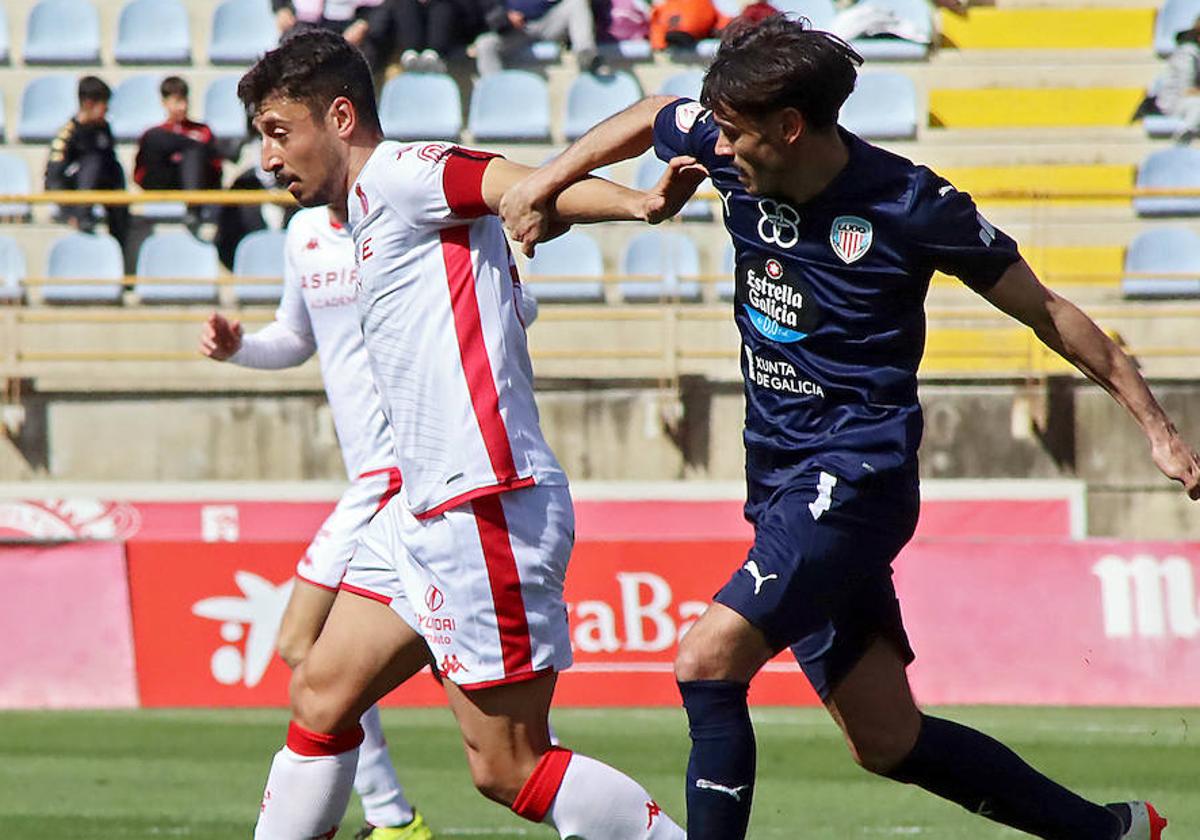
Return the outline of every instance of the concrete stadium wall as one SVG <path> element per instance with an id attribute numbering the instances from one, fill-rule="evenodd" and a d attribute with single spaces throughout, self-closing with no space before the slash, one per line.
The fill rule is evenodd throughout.
<path id="1" fill-rule="evenodd" d="M 80 481 L 340 480 L 345 477 L 330 415 L 321 393 L 304 392 L 273 395 L 220 394 L 94 395 L 35 393 L 23 397 L 24 421 L 15 435 L 0 436 L 0 482 L 41 479 Z M 1081 478 L 1088 484 L 1089 534 L 1130 538 L 1184 538 L 1200 536 L 1200 512 L 1155 470 L 1140 431 L 1115 403 L 1092 385 L 1072 379 L 1057 379 L 1047 385 L 923 383 L 921 392 L 927 418 L 921 472 L 928 478 Z M 743 406 L 739 384 L 696 379 L 683 381 L 678 391 L 660 384 L 544 383 L 539 398 L 544 430 L 568 472 L 576 480 L 740 480 L 742 473 L 741 429 Z M 1189 441 L 1200 442 L 1200 383 L 1172 381 L 1154 385 L 1158 395 Z"/>

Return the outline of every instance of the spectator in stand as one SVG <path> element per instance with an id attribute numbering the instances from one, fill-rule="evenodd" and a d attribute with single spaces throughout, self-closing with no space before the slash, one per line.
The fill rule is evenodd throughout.
<path id="1" fill-rule="evenodd" d="M 483 20 L 487 30 L 475 40 L 474 47 L 478 72 L 482 76 L 501 71 L 504 66 L 504 54 L 526 45 L 533 40 L 560 40 L 567 36 L 571 50 L 576 56 L 580 71 L 605 75 L 611 71 L 596 47 L 595 22 L 590 0 L 483 0 Z"/>
<path id="2" fill-rule="evenodd" d="M 181 189 L 188 190 L 220 189 L 222 163 L 213 134 L 207 125 L 189 119 L 189 91 L 186 81 L 172 75 L 162 81 L 160 92 L 167 118 L 163 123 L 146 131 L 140 138 L 135 163 L 134 181 L 147 190 Z M 195 209 L 190 207 L 184 221 L 188 227 L 194 229 L 200 221 Z"/>
<path id="3" fill-rule="evenodd" d="M 106 117 L 112 90 L 96 76 L 84 76 L 78 84 L 79 111 L 61 130 L 52 143 L 45 176 L 45 189 L 50 190 L 124 190 L 125 175 L 115 153 L 115 141 Z M 105 206 L 106 222 L 110 234 L 124 246 L 129 232 L 129 212 L 127 206 Z M 74 228 L 90 233 L 96 224 L 91 204 L 64 206 L 59 215 Z"/>
<path id="4" fill-rule="evenodd" d="M 1155 102 L 1162 113 L 1177 118 L 1181 123 L 1173 138 L 1178 143 L 1188 143 L 1200 133 L 1200 18 L 1196 19 L 1192 27 L 1176 35 L 1176 47 L 1168 58 L 1167 65 L 1158 85 Z"/>
<path id="5" fill-rule="evenodd" d="M 298 27 L 319 27 L 337 32 L 362 51 L 374 73 L 380 73 L 391 51 L 392 38 L 377 24 L 372 23 L 371 18 L 376 9 L 383 4 L 383 0 L 272 0 L 272 6 L 281 36 Z"/>
<path id="6" fill-rule="evenodd" d="M 710 0 L 665 0 L 652 8 L 648 38 L 654 50 L 663 50 L 669 47 L 688 49 L 694 48 L 697 42 L 706 38 L 717 37 L 729 22 L 729 18 L 721 14 Z"/>
<path id="7" fill-rule="evenodd" d="M 379 73 L 380 65 L 385 64 L 394 50 L 399 50 L 401 67 L 410 72 L 446 72 L 445 60 L 451 54 L 467 46 L 483 29 L 478 5 L 470 0 L 385 0 L 367 16 L 368 39 L 376 44 L 375 55 L 365 52 L 374 72 Z"/>

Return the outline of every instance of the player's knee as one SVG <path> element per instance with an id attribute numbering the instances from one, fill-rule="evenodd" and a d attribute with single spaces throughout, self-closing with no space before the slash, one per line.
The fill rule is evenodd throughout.
<path id="1" fill-rule="evenodd" d="M 680 643 L 674 664 L 675 678 L 680 682 L 688 682 L 700 680 L 714 680 L 727 678 L 727 664 L 719 651 L 709 646 L 689 642 L 686 635 Z"/>
<path id="2" fill-rule="evenodd" d="M 293 719 L 301 726 L 310 731 L 324 733 L 335 733 L 353 725 L 357 720 L 351 698 L 339 690 L 336 682 L 322 678 L 321 674 L 308 667 L 308 662 L 302 662 L 293 673 L 290 688 L 290 696 Z"/>
<path id="3" fill-rule="evenodd" d="M 314 641 L 309 635 L 296 632 L 286 626 L 281 627 L 277 640 L 276 648 L 279 655 L 291 669 L 295 670 L 305 658 L 311 649 Z"/>
<path id="4" fill-rule="evenodd" d="M 876 775 L 886 775 L 896 768 L 912 750 L 913 745 L 910 738 L 906 737 L 903 733 L 883 731 L 878 731 L 868 734 L 861 734 L 846 740 L 853 758 L 860 767 Z"/>
<path id="5" fill-rule="evenodd" d="M 524 783 L 524 776 L 511 764 L 477 752 L 473 753 L 468 752 L 468 758 L 473 784 L 483 796 L 506 807 L 512 807 Z"/>

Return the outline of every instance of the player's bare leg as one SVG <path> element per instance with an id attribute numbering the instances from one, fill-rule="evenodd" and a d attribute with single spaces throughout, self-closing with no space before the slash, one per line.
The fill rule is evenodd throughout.
<path id="1" fill-rule="evenodd" d="M 366 820 L 369 826 L 385 828 L 411 826 L 417 816 L 402 787 L 390 758 L 377 706 L 371 706 L 362 716 L 363 741 L 360 746 L 353 787 L 362 801 Z M 291 668 L 296 669 L 308 654 L 321 631 L 335 600 L 337 592 L 297 577 L 278 632 L 277 647 L 279 654 Z M 424 832 L 423 823 L 415 828 Z"/>
<path id="2" fill-rule="evenodd" d="M 891 642 L 878 637 L 848 674 L 833 688 L 825 706 L 843 731 L 853 756 L 864 769 L 903 782 L 916 784 L 979 815 L 1048 840 L 1117 840 L 1138 835 L 1128 833 L 1128 805 L 1106 807 L 1088 802 L 1034 770 L 1008 748 L 988 736 L 964 726 L 922 714 L 913 699 L 900 653 Z"/>
<path id="3" fill-rule="evenodd" d="M 684 833 L 661 809 L 641 785 L 619 771 L 589 757 L 552 745 L 547 719 L 556 681 L 556 674 L 548 672 L 530 680 L 467 692 L 447 679 L 444 683 L 450 703 L 460 726 L 473 781 L 482 794 L 532 821 L 552 824 L 563 838 L 586 838 L 592 840 L 682 840 Z"/>
<path id="4" fill-rule="evenodd" d="M 733 609 L 714 602 L 681 640 L 675 664 L 675 673 L 688 717 L 692 745 L 687 772 L 688 838 L 693 839 L 731 840 L 745 836 L 751 809 L 755 778 L 756 744 L 747 704 L 747 692 L 750 680 L 774 654 L 761 631 Z"/>
<path id="5" fill-rule="evenodd" d="M 334 834 L 348 803 L 363 735 L 358 719 L 380 698 L 429 663 L 429 653 L 423 639 L 386 605 L 360 596 L 340 592 L 316 643 L 292 676 L 291 693 L 293 716 L 286 745 L 273 761 L 256 830 L 256 840 L 293 840 Z"/>

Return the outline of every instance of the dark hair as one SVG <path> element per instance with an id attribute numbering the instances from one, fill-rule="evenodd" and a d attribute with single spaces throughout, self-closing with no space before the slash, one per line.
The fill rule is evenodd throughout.
<path id="1" fill-rule="evenodd" d="M 160 94 L 163 99 L 173 96 L 177 96 L 187 99 L 189 94 L 189 89 L 185 80 L 177 76 L 169 76 L 164 79 L 160 86 Z"/>
<path id="2" fill-rule="evenodd" d="M 355 106 L 359 121 L 378 132 L 380 127 L 371 72 L 362 54 L 339 34 L 326 29 L 308 28 L 286 36 L 278 47 L 267 52 L 241 79 L 238 86 L 238 96 L 250 111 L 257 112 L 265 101 L 274 96 L 280 96 L 307 105 L 314 118 L 320 120 L 336 98 L 344 96 Z"/>
<path id="3" fill-rule="evenodd" d="M 89 75 L 80 78 L 77 90 L 78 99 L 81 104 L 88 102 L 108 102 L 111 98 L 111 90 L 107 84 L 98 77 Z"/>
<path id="4" fill-rule="evenodd" d="M 845 42 L 833 34 L 808 28 L 806 20 L 774 15 L 754 23 L 736 23 L 728 30 L 704 79 L 700 102 L 720 114 L 739 114 L 757 118 L 782 108 L 791 107 L 799 111 L 807 123 L 820 130 L 836 124 L 840 108 L 854 88 L 861 57 Z"/>

